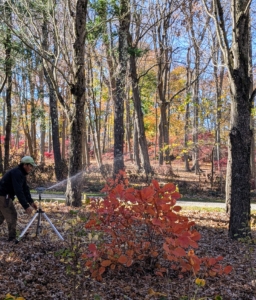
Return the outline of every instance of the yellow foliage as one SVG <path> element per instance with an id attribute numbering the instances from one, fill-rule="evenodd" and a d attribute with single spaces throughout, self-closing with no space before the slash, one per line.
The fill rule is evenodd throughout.
<path id="1" fill-rule="evenodd" d="M 164 297 L 168 296 L 166 294 L 158 292 L 155 292 L 151 287 L 148 291 L 148 295 L 153 296 L 157 296 Z"/>
<path id="2" fill-rule="evenodd" d="M 196 284 L 197 285 L 202 287 L 205 286 L 205 282 L 206 283 L 204 279 L 196 278 L 195 282 Z"/>
<path id="3" fill-rule="evenodd" d="M 27 300 L 23 297 L 16 297 L 12 295 L 9 293 L 7 294 L 6 295 L 4 300 Z"/>

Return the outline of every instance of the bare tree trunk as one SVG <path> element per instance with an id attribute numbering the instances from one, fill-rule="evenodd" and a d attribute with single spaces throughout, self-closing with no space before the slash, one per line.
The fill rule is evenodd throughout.
<path id="1" fill-rule="evenodd" d="M 134 122 L 133 139 L 133 154 L 134 158 L 133 156 L 134 163 L 137 168 L 137 170 L 139 170 L 141 169 L 141 165 L 139 151 L 139 149 L 138 134 L 137 125 L 135 119 L 134 117 Z"/>
<path id="2" fill-rule="evenodd" d="M 251 167 L 251 188 L 256 189 L 256 173 L 255 154 L 255 122 L 254 117 L 255 116 L 251 115 L 251 127 L 252 133 L 251 152 L 251 163 L 250 161 Z M 253 71 L 252 52 L 252 34 L 251 29 L 252 31 L 251 23 L 251 19 L 250 17 L 249 32 L 249 66 L 250 86 L 250 98 L 253 92 Z M 252 101 L 252 110 L 254 107 L 254 101 Z"/>
<path id="3" fill-rule="evenodd" d="M 185 113 L 185 117 L 184 136 L 184 159 L 185 171 L 189 172 L 190 170 L 189 164 L 188 147 L 188 141 L 189 127 L 190 107 L 190 94 L 191 75 L 191 71 L 190 67 L 191 63 L 190 54 L 190 49 L 189 47 L 187 54 L 187 72 L 186 91 L 186 98 Z"/>
<path id="4" fill-rule="evenodd" d="M 155 152 L 154 150 L 155 161 L 157 158 L 157 154 L 158 138 L 158 110 L 157 95 L 157 91 L 155 94 Z"/>
<path id="5" fill-rule="evenodd" d="M 38 91 L 40 102 L 40 107 L 41 111 L 40 118 L 40 163 L 43 164 L 45 163 L 45 155 L 44 157 L 45 149 L 46 124 L 45 117 L 44 98 L 44 81 L 43 66 L 41 66 L 41 68 L 39 72 L 39 86 Z"/>
<path id="6" fill-rule="evenodd" d="M 44 69 L 44 75 L 48 86 L 49 92 L 49 104 L 50 108 L 51 126 L 52 139 L 52 143 L 54 158 L 55 175 L 57 180 L 62 180 L 63 178 L 63 162 L 61 156 L 59 136 L 59 118 L 57 102 L 57 96 L 56 91 L 49 73 L 47 69 L 44 64 L 43 71 Z M 45 51 L 47 51 L 49 47 L 48 42 L 48 29 L 47 22 L 45 19 L 42 27 L 43 41 L 43 47 Z M 52 67 L 52 72 L 55 76 L 55 71 Z M 49 140 L 49 149 L 50 147 L 50 138 Z M 50 135 L 50 127 L 49 129 L 49 137 Z M 56 52 L 56 47 L 54 44 L 55 50 Z"/>
<path id="7" fill-rule="evenodd" d="M 33 151 L 31 155 L 35 160 L 37 159 L 37 155 L 36 134 L 36 127 L 35 102 L 35 97 L 34 99 L 35 91 L 35 84 L 32 77 L 31 72 L 29 72 L 28 76 L 30 91 L 30 103 L 31 107 L 30 114 L 31 115 L 30 130 L 31 135 L 32 147 Z M 29 59 L 30 60 L 29 64 L 31 69 L 33 70 L 33 57 L 31 52 Z"/>
<path id="8" fill-rule="evenodd" d="M 218 72 L 219 54 L 222 56 L 221 61 L 223 64 L 223 54 L 219 51 L 217 50 L 218 44 L 214 44 L 213 47 L 212 52 L 213 66 L 214 64 L 213 70 L 215 83 L 216 95 L 216 127 L 215 142 L 216 148 L 215 146 L 216 152 L 215 150 L 216 155 L 218 170 L 221 171 L 220 168 L 221 151 L 220 146 L 221 141 L 220 137 L 220 133 L 221 113 L 222 103 L 221 99 L 222 87 L 224 75 L 224 66 L 221 66 L 221 69 L 219 75 Z"/>
<path id="9" fill-rule="evenodd" d="M 89 167 L 90 163 L 90 157 L 89 152 L 88 141 L 87 128 L 89 125 L 88 126 L 87 121 L 85 118 L 84 123 L 84 146 L 85 144 L 84 150 L 84 154 L 85 166 Z"/>
<path id="10" fill-rule="evenodd" d="M 77 0 L 75 16 L 75 42 L 73 46 L 74 48 L 74 82 L 71 88 L 72 101 L 75 103 L 72 113 L 70 117 L 70 128 L 71 136 L 70 145 L 69 166 L 68 179 L 66 191 L 66 204 L 78 207 L 82 204 L 81 196 L 82 188 L 82 176 L 80 174 L 82 167 L 82 138 L 84 114 L 85 96 L 85 49 L 86 27 L 87 4 L 87 0 Z"/>
<path id="11" fill-rule="evenodd" d="M 49 118 L 48 123 L 48 152 L 52 152 L 52 137 L 51 122 L 51 118 Z"/>
<path id="12" fill-rule="evenodd" d="M 105 153 L 106 151 L 106 145 L 107 131 L 108 125 L 107 127 L 108 122 L 108 118 L 110 111 L 110 98 L 108 98 L 106 105 L 106 109 L 104 117 L 104 123 L 105 125 L 103 135 L 103 140 L 102 153 Z"/>
<path id="13" fill-rule="evenodd" d="M 31 135 L 29 127 L 28 115 L 27 94 L 24 100 L 24 109 L 25 115 L 22 119 L 22 121 L 24 133 L 26 137 L 28 147 L 30 156 L 34 155 L 33 154 L 33 147 Z"/>
<path id="14" fill-rule="evenodd" d="M 5 53 L 5 75 L 7 79 L 6 84 L 6 95 L 5 99 L 7 112 L 5 128 L 5 132 L 4 153 L 4 172 L 6 172 L 9 166 L 10 152 L 11 135 L 12 119 L 12 107 L 11 103 L 12 83 L 12 60 L 11 56 L 12 40 L 11 32 L 9 28 L 7 28 L 6 31 L 6 36 L 4 41 Z M 8 20 L 11 22 L 11 10 L 7 4 L 6 3 L 5 12 L 6 10 Z"/>
<path id="15" fill-rule="evenodd" d="M 193 117 L 193 165 L 192 170 L 195 171 L 195 174 L 199 174 L 200 170 L 199 163 L 199 151 L 198 136 L 198 132 L 199 104 L 199 80 L 200 79 L 196 80 L 193 86 L 193 106 L 194 110 Z M 199 78 L 199 69 L 200 65 L 199 58 L 199 50 L 197 47 L 195 50 L 195 78 Z"/>
<path id="16" fill-rule="evenodd" d="M 143 117 L 142 106 L 138 83 L 137 70 L 136 66 L 135 55 L 134 56 L 131 52 L 130 57 L 130 73 L 132 80 L 132 86 L 133 96 L 135 115 L 135 124 L 137 127 L 137 131 L 140 150 L 142 166 L 146 174 L 147 175 L 148 175 L 153 172 L 152 171 L 149 158 L 148 151 L 147 142 L 145 132 Z"/>
<path id="17" fill-rule="evenodd" d="M 116 80 L 116 101 L 114 107 L 115 110 L 114 115 L 114 162 L 113 171 L 115 175 L 118 174 L 119 171 L 124 169 L 123 147 L 124 145 L 124 107 L 125 93 L 126 73 L 128 57 L 127 40 L 129 29 L 130 16 L 129 7 L 129 0 L 120 0 L 120 5 L 119 28 L 119 47 L 118 45 L 119 61 L 118 70 Z"/>
<path id="18" fill-rule="evenodd" d="M 97 107 L 99 103 L 96 104 L 96 98 L 95 93 L 93 88 L 94 84 L 93 72 L 91 57 L 88 57 L 89 63 L 88 62 L 88 67 L 87 78 L 88 76 L 87 84 L 89 88 L 87 89 L 88 93 L 88 97 L 87 98 L 91 100 L 89 101 L 87 107 L 88 107 L 89 117 L 89 122 L 91 130 L 93 136 L 94 148 L 94 153 L 96 157 L 99 168 L 103 167 L 102 166 L 101 144 L 100 143 L 100 108 Z"/>
<path id="19" fill-rule="evenodd" d="M 126 127 L 125 125 L 126 135 L 127 151 L 129 154 L 130 160 L 132 160 L 132 155 L 131 138 L 131 121 L 130 112 L 131 114 L 130 107 L 129 90 L 127 92 L 126 102 L 125 100 L 126 117 Z"/>
<path id="20" fill-rule="evenodd" d="M 66 150 L 66 117 L 65 113 L 62 113 L 62 130 L 61 135 L 62 139 L 61 150 L 62 148 L 61 153 L 62 160 L 64 160 L 66 157 L 66 152 L 65 154 Z"/>
<path id="21" fill-rule="evenodd" d="M 4 170 L 3 166 L 3 162 L 2 147 L 2 140 L 1 127 L 0 129 L 0 173 L 3 174 L 3 170 Z"/>

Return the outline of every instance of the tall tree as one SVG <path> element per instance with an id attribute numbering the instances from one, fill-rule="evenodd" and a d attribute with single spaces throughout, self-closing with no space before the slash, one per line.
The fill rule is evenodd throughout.
<path id="1" fill-rule="evenodd" d="M 135 24 L 133 28 L 128 33 L 127 40 L 128 38 L 128 49 L 130 57 L 130 73 L 133 98 L 135 117 L 135 124 L 134 124 L 137 128 L 137 132 L 140 151 L 140 159 L 143 169 L 148 176 L 152 171 L 149 158 L 147 143 L 144 124 L 142 108 L 142 104 L 140 92 L 139 87 L 139 78 L 137 70 L 137 60 L 143 50 L 139 48 L 139 42 L 141 37 L 139 33 L 140 33 L 140 29 L 142 16 L 142 12 L 136 11 L 133 15 L 133 20 Z M 132 33 L 133 29 L 136 33 L 134 39 Z"/>
<path id="2" fill-rule="evenodd" d="M 52 41 L 54 49 L 53 50 L 54 54 L 51 60 L 51 64 L 46 65 L 48 64 L 43 58 L 43 70 L 46 82 L 47 82 L 49 94 L 49 103 L 51 122 L 52 142 L 54 158 L 55 175 L 57 180 L 63 180 L 63 161 L 61 156 L 59 136 L 59 126 L 58 107 L 57 103 L 58 99 L 56 91 L 56 87 L 54 85 L 57 79 L 56 68 L 54 67 L 58 61 L 58 46 L 56 42 L 56 35 L 54 35 Z M 44 11 L 43 15 L 42 34 L 42 47 L 43 51 L 48 52 L 49 50 L 49 27 L 47 15 Z M 54 7 L 51 13 L 54 14 Z"/>
<path id="3" fill-rule="evenodd" d="M 251 0 L 231 0 L 231 7 L 232 33 L 232 39 L 229 43 L 226 21 L 224 15 L 224 9 L 220 0 L 213 0 L 211 10 L 207 5 L 205 1 L 203 0 L 204 6 L 207 13 L 213 20 L 215 25 L 220 47 L 223 53 L 223 58 L 228 71 L 230 85 L 231 101 L 230 126 L 229 137 L 229 152 L 226 181 L 226 197 L 227 209 L 230 214 L 229 229 L 229 236 L 233 239 L 242 238 L 246 236 L 250 236 L 250 160 L 252 132 L 250 125 L 252 101 L 256 92 L 255 89 L 250 96 L 250 89 L 251 85 L 249 67 L 249 52 L 250 48 L 249 44 L 250 40 L 249 35 L 250 11 Z"/>
<path id="4" fill-rule="evenodd" d="M 128 56 L 128 50 L 127 41 L 129 30 L 130 17 L 129 0 L 120 0 L 119 19 L 119 28 L 118 35 L 119 39 L 118 52 L 118 68 L 116 76 L 116 97 L 114 105 L 114 174 L 117 174 L 119 171 L 124 169 L 123 146 L 124 148 L 124 102 L 126 94 L 125 91 L 126 75 Z"/>
<path id="5" fill-rule="evenodd" d="M 79 179 L 74 181 L 72 177 L 76 176 L 78 172 L 81 172 L 82 166 L 82 142 L 84 118 L 85 92 L 85 51 L 86 29 L 87 5 L 87 0 L 77 0 L 75 11 L 71 11 L 71 16 L 74 16 L 74 26 L 75 41 L 73 46 L 74 50 L 74 64 L 73 68 L 74 74 L 74 78 L 70 88 L 72 99 L 74 104 L 71 113 L 69 114 L 70 122 L 71 141 L 70 146 L 69 162 L 68 179 L 66 193 L 66 202 L 68 205 L 81 206 L 81 198 L 82 186 L 81 175 Z"/>
<path id="6" fill-rule="evenodd" d="M 172 17 L 173 14 L 177 8 L 173 1 L 167 0 L 163 1 L 157 1 L 155 9 L 156 18 L 155 22 L 157 23 L 152 27 L 153 33 L 153 37 L 154 47 L 157 64 L 157 80 L 158 98 L 160 109 L 159 134 L 159 164 L 162 165 L 164 161 L 170 163 L 169 129 L 168 116 L 168 110 L 170 103 L 168 100 L 168 80 L 171 66 L 173 50 L 172 43 L 170 36 L 170 29 L 173 22 Z"/>
<path id="7" fill-rule="evenodd" d="M 11 138 L 12 116 L 12 107 L 11 103 L 12 91 L 12 65 L 13 65 L 11 53 L 12 51 L 12 36 L 10 28 L 6 28 L 6 34 L 4 42 L 5 52 L 5 65 L 6 87 L 6 93 L 5 98 L 7 114 L 6 121 L 5 131 L 4 152 L 4 171 L 8 170 L 9 164 L 10 146 Z M 4 14 L 6 15 L 6 20 L 7 18 L 10 23 L 12 22 L 12 12 L 10 8 L 6 2 L 4 6 L 5 10 Z"/>

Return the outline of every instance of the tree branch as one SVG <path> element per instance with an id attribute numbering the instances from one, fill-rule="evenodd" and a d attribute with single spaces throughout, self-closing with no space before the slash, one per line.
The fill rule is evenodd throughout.
<path id="1" fill-rule="evenodd" d="M 252 103 L 252 100 L 253 102 L 255 95 L 256 97 L 256 89 L 254 89 L 250 97 L 249 102 Z"/>
<path id="2" fill-rule="evenodd" d="M 213 20 L 215 24 L 216 31 L 219 42 L 219 44 L 223 54 L 225 63 L 227 66 L 230 73 L 232 72 L 232 66 L 229 53 L 230 51 L 225 28 L 225 24 L 223 16 L 223 10 L 221 6 L 221 4 L 219 0 L 213 0 L 213 11 L 214 13 L 212 14 L 207 7 L 206 2 L 205 0 L 202 0 L 206 12 Z M 217 16 L 219 17 L 220 21 L 217 20 Z"/>
<path id="3" fill-rule="evenodd" d="M 211 60 L 211 56 L 209 59 L 209 60 L 205 66 L 201 71 L 197 77 L 192 81 L 191 81 L 189 85 L 186 86 L 180 90 L 171 97 L 168 102 L 165 103 L 171 103 L 171 102 L 174 98 L 185 90 L 189 87 L 193 85 L 198 79 L 201 74 L 205 71 L 209 64 Z"/>
<path id="4" fill-rule="evenodd" d="M 246 15 L 248 13 L 252 0 L 248 0 L 248 2 L 245 9 L 243 13 Z"/>
<path id="5" fill-rule="evenodd" d="M 5 78 L 0 89 L 0 93 L 2 93 L 2 91 L 5 85 L 7 80 L 7 76 L 5 76 Z"/>

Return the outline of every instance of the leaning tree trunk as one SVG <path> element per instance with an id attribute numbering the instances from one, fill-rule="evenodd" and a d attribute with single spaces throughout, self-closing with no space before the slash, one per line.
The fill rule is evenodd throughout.
<path id="1" fill-rule="evenodd" d="M 82 189 L 82 148 L 82 142 L 84 118 L 85 92 L 85 49 L 86 27 L 87 4 L 87 0 L 77 0 L 75 20 L 75 42 L 73 46 L 74 48 L 74 82 L 71 89 L 72 100 L 74 104 L 70 117 L 70 134 L 71 132 L 70 140 L 69 163 L 68 178 L 66 192 L 66 204 L 78 207 L 82 205 L 81 195 Z"/>
<path id="2" fill-rule="evenodd" d="M 147 142 L 146 138 L 143 118 L 142 107 L 141 99 L 139 90 L 137 73 L 135 55 L 135 48 L 134 51 L 134 55 L 132 52 L 130 55 L 130 73 L 132 80 L 132 88 L 134 105 L 135 115 L 135 123 L 137 127 L 138 138 L 140 150 L 142 166 L 146 174 L 147 175 L 148 175 L 153 172 L 152 171 L 149 158 L 148 151 Z"/>

